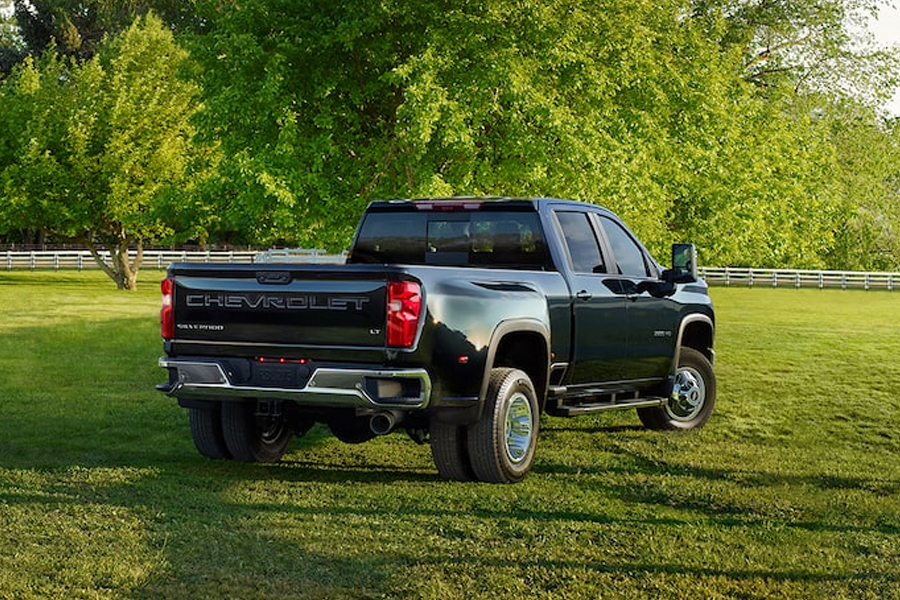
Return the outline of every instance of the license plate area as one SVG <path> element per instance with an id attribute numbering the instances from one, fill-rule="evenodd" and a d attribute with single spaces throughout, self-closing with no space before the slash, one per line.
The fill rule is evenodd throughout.
<path id="1" fill-rule="evenodd" d="M 299 389 L 305 387 L 311 374 L 309 366 L 298 364 L 286 364 L 262 362 L 253 362 L 251 366 L 251 385 L 258 387 L 271 388 Z"/>

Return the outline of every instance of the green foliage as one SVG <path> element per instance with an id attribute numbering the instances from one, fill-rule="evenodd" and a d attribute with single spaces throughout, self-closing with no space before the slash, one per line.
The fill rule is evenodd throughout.
<path id="1" fill-rule="evenodd" d="M 30 54 L 36 57 L 50 47 L 60 54 L 85 59 L 93 57 L 106 37 L 116 35 L 127 29 L 137 16 L 145 16 L 152 10 L 172 28 L 194 27 L 198 25 L 194 19 L 193 3 L 176 0 L 13 0 L 15 18 L 22 36 Z"/>
<path id="2" fill-rule="evenodd" d="M 46 229 L 59 238 L 85 243 L 93 252 L 104 246 L 114 252 L 112 262 L 101 264 L 120 287 L 133 288 L 144 240 L 157 240 L 172 233 L 173 208 L 189 187 L 203 150 L 194 146 L 190 117 L 198 110 L 197 87 L 179 77 L 179 70 L 188 57 L 158 19 L 151 16 L 134 23 L 123 35 L 110 39 L 95 60 L 83 62 L 48 52 L 38 59 L 30 59 L 13 73 L 2 89 L 0 111 L 9 131 L 0 147 L 0 181 L 6 200 L 0 211 L 0 218 L 7 229 L 26 228 Z M 128 248 L 138 246 L 136 259 L 128 260 Z"/>
<path id="3" fill-rule="evenodd" d="M 839 190 L 845 200 L 847 215 L 836 235 L 829 262 L 858 270 L 900 270 L 900 150 L 900 128 L 895 125 L 890 129 L 879 127 L 870 110 L 856 105 L 848 105 L 830 118 L 825 125 L 830 129 L 830 135 L 836 146 L 839 165 Z"/>
<path id="4" fill-rule="evenodd" d="M 567 197 L 607 205 L 625 218 L 654 251 L 661 255 L 673 238 L 698 242 L 705 264 L 813 267 L 840 266 L 835 236 L 861 200 L 843 187 L 838 143 L 821 117 L 824 106 L 835 112 L 827 96 L 792 92 L 787 83 L 811 78 L 803 60 L 783 49 L 780 61 L 796 60 L 781 83 L 743 65 L 760 36 L 787 40 L 802 33 L 805 22 L 818 35 L 803 39 L 811 52 L 839 54 L 850 43 L 843 19 L 850 7 L 836 5 L 820 9 L 798 2 L 788 7 L 790 22 L 774 7 L 759 5 L 751 19 L 748 6 L 694 6 L 690 18 L 682 1 L 619 3 L 489 1 L 477 3 L 367 2 L 319 5 L 256 0 L 210 17 L 210 30 L 191 45 L 201 62 L 206 103 L 201 130 L 227 150 L 219 185 L 208 192 L 219 208 L 213 233 L 260 244 L 276 241 L 334 248 L 345 246 L 365 202 L 374 198 L 464 194 L 537 195 Z M 868 55 L 842 56 L 845 64 L 867 65 L 887 77 L 893 64 Z"/>
<path id="5" fill-rule="evenodd" d="M 786 266 L 817 268 L 824 266 L 823 255 L 833 246 L 833 231 L 842 220 L 842 199 L 836 189 L 836 159 L 833 146 L 808 113 L 809 107 L 796 108 L 774 101 L 764 102 L 745 95 L 737 104 L 721 106 L 706 123 L 707 131 L 689 125 L 684 140 L 681 171 L 672 173 L 671 183 L 678 188 L 679 198 L 672 219 L 685 238 L 695 241 L 701 249 L 703 261 L 707 264 L 777 267 Z M 734 106 L 741 106 L 741 113 L 734 113 Z"/>
<path id="6" fill-rule="evenodd" d="M 110 48 L 135 16 L 154 8 L 197 61 L 191 73 L 204 108 L 181 113 L 185 135 L 195 126 L 213 170 L 166 188 L 161 182 L 179 180 L 163 169 L 154 206 L 166 205 L 168 239 L 345 249 L 366 202 L 381 198 L 476 194 L 566 197 L 606 205 L 621 215 L 658 256 L 675 240 L 697 242 L 704 264 L 779 267 L 900 268 L 896 230 L 898 139 L 874 107 L 897 85 L 898 55 L 873 47 L 859 23 L 878 7 L 879 0 L 757 2 L 722 0 L 600 1 L 573 0 L 383 1 L 196 0 L 188 3 L 159 0 L 106 1 L 45 0 L 15 3 L 20 34 L 33 54 L 53 39 L 64 54 L 92 57 L 103 34 L 111 35 Z M 125 170 L 112 188 L 131 196 L 126 155 L 160 142 L 152 136 L 142 148 L 143 127 L 137 127 L 112 151 Z M 58 166 L 32 157 L 30 179 L 39 184 Z M 19 153 L 21 126 L 0 138 L 0 152 Z M 135 63 L 135 69 L 159 69 L 162 80 L 169 76 L 163 63 Z M 71 73 L 98 67 L 73 63 L 53 68 Z M 34 59 L 33 70 L 61 59 Z M 104 78 L 112 62 L 97 55 Z M 882 160 L 866 154 L 865 147 L 880 149 Z"/>
<path id="7" fill-rule="evenodd" d="M 19 32 L 13 17 L 3 12 L 4 6 L 0 1 L 0 79 L 13 68 L 13 66 L 22 60 L 25 54 L 25 44 Z"/>
<path id="8" fill-rule="evenodd" d="M 345 247 L 373 186 L 379 179 L 379 169 L 390 167 L 392 111 L 397 102 L 396 92 L 384 78 L 393 66 L 393 44 L 406 45 L 414 41 L 401 39 L 412 29 L 397 23 L 379 5 L 367 2 L 298 4 L 286 2 L 246 2 L 219 15 L 211 15 L 210 32 L 196 39 L 191 49 L 201 62 L 206 108 L 200 116 L 200 128 L 206 139 L 221 141 L 224 155 L 219 179 L 207 189 L 207 196 L 216 207 L 215 235 L 228 239 L 266 244 L 279 241 L 337 248 Z"/>
<path id="9" fill-rule="evenodd" d="M 238 230 L 236 223 L 254 223 L 250 241 L 268 242 L 279 237 L 325 245 L 345 244 L 363 204 L 372 198 L 456 194 L 549 195 L 604 202 L 623 213 L 652 244 L 667 238 L 664 216 L 671 201 L 658 177 L 660 161 L 672 153 L 664 139 L 667 95 L 676 94 L 681 83 L 671 74 L 689 66 L 699 53 L 690 48 L 680 56 L 669 51 L 690 35 L 690 23 L 677 21 L 678 4 L 587 7 L 557 3 L 548 5 L 502 1 L 445 7 L 435 3 L 392 2 L 295 7 L 272 2 L 246 3 L 219 18 L 194 50 L 204 63 L 205 132 L 222 141 L 229 159 L 223 166 L 227 173 L 216 194 L 222 201 L 222 230 Z"/>
<path id="10" fill-rule="evenodd" d="M 832 97 L 862 99 L 870 102 L 891 98 L 896 87 L 897 55 L 875 46 L 872 36 L 867 32 L 868 21 L 877 15 L 879 6 L 886 3 L 881 0 L 793 0 L 786 2 L 735 2 L 731 0 L 693 0 L 692 16 L 705 24 L 724 49 L 736 49 L 741 55 L 741 61 L 737 64 L 743 77 L 767 97 L 780 94 L 799 95 L 822 93 Z"/>

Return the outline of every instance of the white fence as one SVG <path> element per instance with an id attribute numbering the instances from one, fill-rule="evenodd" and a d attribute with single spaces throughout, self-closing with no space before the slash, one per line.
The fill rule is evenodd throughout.
<path id="1" fill-rule="evenodd" d="M 246 251 L 194 251 L 148 250 L 144 251 L 142 267 L 164 269 L 172 262 L 224 263 L 233 262 L 274 262 L 335 263 L 344 261 L 344 255 L 329 254 L 321 250 L 291 249 L 293 250 L 271 250 L 266 252 Z M 86 250 L 60 250 L 58 251 L 8 251 L 0 253 L 0 265 L 4 265 L 6 270 L 73 269 L 81 270 L 99 268 L 91 253 Z M 110 252 L 102 250 L 101 255 L 108 261 Z M 131 259 L 136 255 L 132 251 Z"/>
<path id="2" fill-rule="evenodd" d="M 711 285 L 754 287 L 830 288 L 876 290 L 889 290 L 900 289 L 900 272 L 823 271 L 807 270 L 700 267 L 700 275 Z M 224 263 L 231 262 L 254 262 L 343 263 L 347 254 L 329 254 L 322 250 L 293 249 L 261 251 L 198 251 L 148 250 L 144 252 L 143 268 L 165 269 L 172 262 Z M 96 262 L 87 250 L 60 250 L 56 251 L 8 251 L 0 253 L 0 265 L 5 265 L 6 270 L 71 269 L 83 270 L 97 268 Z M 108 259 L 109 253 L 104 251 L 103 256 Z"/>
<path id="3" fill-rule="evenodd" d="M 896 288 L 900 289 L 900 273 L 896 272 L 830 271 L 744 268 L 706 268 L 700 268 L 700 275 L 711 285 L 737 286 L 750 287 L 758 286 L 762 287 L 825 288 L 884 290 L 892 291 Z"/>

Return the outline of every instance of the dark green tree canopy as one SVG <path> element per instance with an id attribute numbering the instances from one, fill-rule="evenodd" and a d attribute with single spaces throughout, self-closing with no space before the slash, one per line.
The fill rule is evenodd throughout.
<path id="1" fill-rule="evenodd" d="M 117 34 L 129 27 L 136 17 L 146 16 L 151 9 L 173 28 L 197 25 L 193 3 L 176 0 L 13 0 L 15 19 L 29 52 L 33 55 L 39 54 L 52 46 L 57 53 L 86 59 L 94 55 L 105 36 Z"/>
<path id="2" fill-rule="evenodd" d="M 897 140 L 894 123 L 879 113 L 878 103 L 897 84 L 897 54 L 873 47 L 854 23 L 877 8 L 879 0 L 637 0 L 466 1 L 258 0 L 14 1 L 19 33 L 0 35 L 14 55 L 39 55 L 53 40 L 52 59 L 33 60 L 5 85 L 10 98 L 23 98 L 23 80 L 37 76 L 47 90 L 55 68 L 66 70 L 55 93 L 0 108 L 15 125 L 0 137 L 0 149 L 8 158 L 33 139 L 61 139 L 71 146 L 71 128 L 58 123 L 38 106 L 58 107 L 86 131 L 120 127 L 130 131 L 117 159 L 116 190 L 141 189 L 138 214 L 127 226 L 138 238 L 345 248 L 364 204 L 378 198 L 460 194 L 537 195 L 567 197 L 605 205 L 619 213 L 660 256 L 672 241 L 695 241 L 705 264 L 810 267 L 900 268 Z M 158 133 L 136 114 L 117 120 L 79 107 L 86 85 L 70 86 L 70 74 L 109 70 L 102 53 L 130 32 L 134 18 L 150 11 L 161 16 L 158 27 L 175 36 L 169 58 L 191 53 L 190 76 L 202 103 L 182 105 L 175 122 L 181 141 L 196 132 L 194 149 L 174 173 L 163 166 L 159 182 L 148 153 Z M 8 227 L 23 227 L 24 215 L 46 215 L 36 192 L 51 173 L 59 180 L 59 153 L 39 144 L 24 154 L 33 162 L 6 180 L 15 200 L 5 211 Z M 166 71 L 170 58 L 136 62 L 129 76 L 140 79 L 139 68 Z M 70 199 L 70 214 L 98 213 L 91 204 Z M 62 232 L 58 221 L 45 225 L 32 218 L 32 226 Z M 144 156 L 139 172 L 130 167 L 128 156 Z M 36 187 L 24 186 L 26 171 Z M 112 102 L 99 94 L 96 106 Z"/>

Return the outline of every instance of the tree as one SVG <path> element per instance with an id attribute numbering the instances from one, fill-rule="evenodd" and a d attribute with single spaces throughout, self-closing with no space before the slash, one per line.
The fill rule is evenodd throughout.
<path id="1" fill-rule="evenodd" d="M 202 129 L 226 148 L 222 184 L 213 195 L 222 201 L 218 231 L 236 231 L 240 222 L 254 223 L 247 241 L 261 243 L 283 240 L 334 247 L 347 243 L 360 210 L 372 198 L 448 194 L 558 195 L 607 204 L 618 211 L 658 248 L 668 236 L 666 218 L 672 199 L 657 173 L 673 153 L 667 129 L 677 104 L 686 87 L 683 73 L 694 61 L 713 60 L 713 70 L 693 69 L 702 77 L 692 101 L 696 101 L 707 80 L 729 76 L 715 62 L 720 49 L 695 34 L 680 2 L 574 2 L 526 3 L 503 0 L 458 3 L 397 1 L 378 4 L 362 1 L 297 3 L 256 0 L 211 17 L 209 33 L 197 39 L 191 49 L 202 63 L 206 110 L 201 116 Z"/>
<path id="2" fill-rule="evenodd" d="M 830 263 L 842 269 L 900 271 L 900 129 L 896 121 L 887 126 L 881 123 L 871 108 L 847 102 L 832 114 L 824 115 L 821 123 L 829 132 L 837 151 L 839 190 L 845 201 L 846 211 L 845 218 L 835 233 L 835 243 L 828 257 Z"/>
<path id="3" fill-rule="evenodd" d="M 200 8 L 200 19 L 209 22 L 209 32 L 192 40 L 192 53 L 200 62 L 205 109 L 197 118 L 201 132 L 209 142 L 222 141 L 223 157 L 218 177 L 203 189 L 205 199 L 216 206 L 210 226 L 211 235 L 231 241 L 258 244 L 286 243 L 336 249 L 346 246 L 365 201 L 383 191 L 384 180 L 378 176 L 386 160 L 392 170 L 392 130 L 399 94 L 389 77 L 398 59 L 424 43 L 414 3 L 408 3 L 413 14 L 405 18 L 400 9 L 357 0 L 344 4 L 321 0 L 298 4 L 287 0 L 249 1 L 224 8 L 215 0 Z"/>
<path id="4" fill-rule="evenodd" d="M 821 265 L 842 214 L 831 166 L 835 164 L 833 148 L 812 117 L 812 107 L 795 93 L 761 94 L 742 68 L 747 46 L 723 41 L 735 32 L 733 21 L 692 16 L 680 0 L 621 2 L 487 0 L 479 2 L 309 2 L 300 6 L 284 0 L 254 0 L 209 18 L 209 32 L 190 45 L 203 66 L 206 109 L 200 116 L 204 134 L 221 140 L 227 157 L 214 197 L 221 207 L 211 227 L 221 233 L 238 232 L 242 222 L 254 223 L 245 240 L 263 244 L 281 240 L 335 248 L 347 243 L 364 204 L 372 198 L 459 194 L 540 195 L 569 197 L 608 206 L 624 217 L 657 254 L 662 254 L 673 239 L 697 240 L 708 264 Z"/>
<path id="5" fill-rule="evenodd" d="M 115 35 L 129 27 L 135 18 L 154 12 L 172 29 L 201 28 L 200 24 L 195 17 L 193 3 L 180 0 L 11 0 L 19 32 L 30 55 L 37 56 L 51 47 L 59 54 L 86 59 L 92 58 L 105 37 Z"/>
<path id="6" fill-rule="evenodd" d="M 287 244 L 338 249 L 346 246 L 365 203 L 376 198 L 463 194 L 564 196 L 605 205 L 619 213 L 660 256 L 672 240 L 696 241 L 706 264 L 817 267 L 848 259 L 855 239 L 886 249 L 893 227 L 893 160 L 865 160 L 864 144 L 896 153 L 889 130 L 869 108 L 896 77 L 896 57 L 861 45 L 847 23 L 877 6 L 878 0 L 602 0 L 461 0 L 309 1 L 275 0 L 133 0 L 118 3 L 107 0 L 15 0 L 21 37 L 35 57 L 53 39 L 52 58 L 34 58 L 12 78 L 0 107 L 9 136 L 0 135 L 1 180 L 16 200 L 6 212 L 8 223 L 31 223 L 73 237 L 74 226 L 60 227 L 59 197 L 111 202 L 135 243 L 165 235 L 250 244 Z M 98 39 L 128 27 L 134 15 L 155 7 L 164 14 L 166 36 L 175 30 L 196 61 L 194 87 L 178 88 L 173 96 L 184 110 L 169 115 L 165 103 L 141 87 L 182 86 L 150 46 L 126 68 L 113 57 L 131 51 L 129 43 L 98 44 Z M 153 148 L 170 147 L 163 131 L 179 131 L 173 162 L 150 158 Z M 222 152 L 211 177 L 195 177 L 195 166 L 216 159 Z M 836 125 L 864 113 L 869 122 L 849 128 Z M 204 147 L 188 143 L 191 124 L 197 125 Z M 202 90 L 203 108 L 189 121 L 198 105 L 185 98 Z M 42 190 L 45 201 L 26 200 L 25 189 Z M 142 103 L 156 116 L 144 122 L 136 107 Z M 69 208 L 67 223 L 87 220 Z M 88 215 L 113 213 L 97 204 Z"/>
<path id="7" fill-rule="evenodd" d="M 7 200 L 0 210 L 5 229 L 44 228 L 58 238 L 84 244 L 120 289 L 135 289 L 145 241 L 158 239 L 172 232 L 173 208 L 190 188 L 208 150 L 194 145 L 190 117 L 199 109 L 197 87 L 178 76 L 188 56 L 158 18 L 151 15 L 137 21 L 124 32 L 103 44 L 94 60 L 83 61 L 49 52 L 38 59 L 29 59 L 4 83 L 0 100 L 0 120 L 7 122 L 8 134 L 0 139 L 0 186 Z M 103 256 L 102 248 L 109 249 L 109 260 Z"/>
<path id="8" fill-rule="evenodd" d="M 867 20 L 874 17 L 886 0 L 692 0 L 692 15 L 714 33 L 723 48 L 737 48 L 741 54 L 740 74 L 767 96 L 781 89 L 802 95 L 823 94 L 828 97 L 850 98 L 872 104 L 891 96 L 896 86 L 897 55 L 877 47 L 867 29 Z"/>
<path id="9" fill-rule="evenodd" d="M 7 7 L 0 1 L 0 78 L 11 70 L 13 66 L 22 61 L 26 53 L 25 43 L 21 36 L 20 36 L 11 12 L 7 12 Z"/>
<path id="10" fill-rule="evenodd" d="M 753 124 L 742 135 L 731 137 L 732 146 L 714 146 L 722 159 L 743 148 L 741 164 L 753 164 L 752 178 L 736 180 L 733 189 L 741 204 L 726 203 L 708 214 L 709 233 L 698 237 L 716 246 L 716 239 L 741 239 L 741 244 L 724 254 L 716 252 L 721 264 L 844 268 L 884 268 L 896 264 L 897 226 L 896 210 L 898 146 L 878 109 L 897 87 L 898 53 L 876 47 L 864 24 L 882 3 L 877 0 L 784 0 L 692 0 L 692 16 L 721 48 L 738 56 L 738 74 L 751 85 L 752 95 L 740 103 L 743 122 Z M 749 202 L 765 209 L 751 222 L 742 218 Z M 774 227 L 782 231 L 780 243 L 775 233 Z"/>

